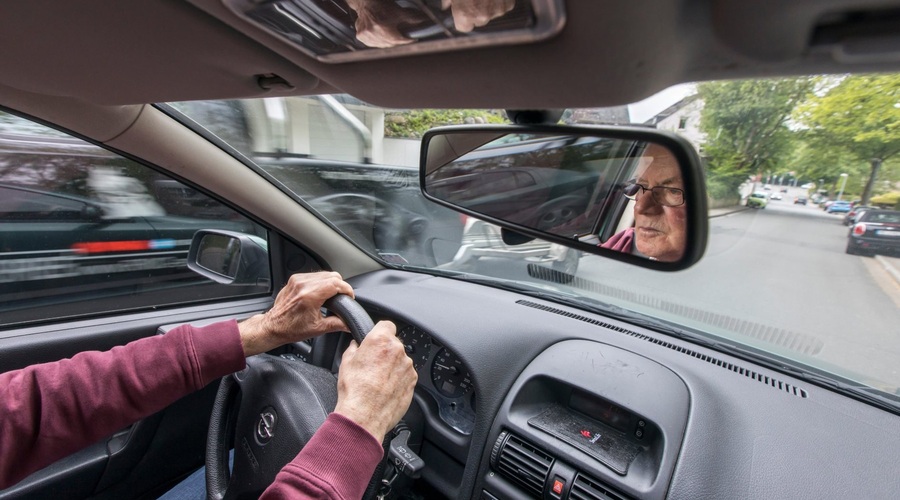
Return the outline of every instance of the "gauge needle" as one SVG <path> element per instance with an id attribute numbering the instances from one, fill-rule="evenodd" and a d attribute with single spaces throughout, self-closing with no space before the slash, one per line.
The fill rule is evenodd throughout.
<path id="1" fill-rule="evenodd" d="M 435 363 L 435 367 L 436 366 L 443 369 L 453 371 L 455 372 L 456 369 L 454 367 L 450 367 L 442 365 L 438 363 Z"/>

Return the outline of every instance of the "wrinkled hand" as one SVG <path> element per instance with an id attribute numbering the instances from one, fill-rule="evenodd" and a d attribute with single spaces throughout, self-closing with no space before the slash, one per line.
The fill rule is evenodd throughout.
<path id="1" fill-rule="evenodd" d="M 357 39 L 368 47 L 377 48 L 387 48 L 410 43 L 415 41 L 406 37 L 399 32 L 398 26 L 402 24 L 419 22 L 424 19 L 420 16 L 414 15 L 409 9 L 405 9 L 399 6 L 392 0 L 347 0 L 347 4 L 357 13 L 357 19 L 355 26 Z"/>
<path id="2" fill-rule="evenodd" d="M 337 316 L 322 316 L 321 308 L 326 300 L 337 294 L 344 294 L 354 297 L 353 288 L 336 272 L 317 272 L 293 275 L 276 297 L 274 305 L 267 313 L 254 316 L 239 324 L 240 333 L 245 356 L 250 356 L 268 351 L 284 344 L 302 341 L 326 333 L 337 331 L 348 331 L 346 324 Z"/>
<path id="3" fill-rule="evenodd" d="M 516 4 L 516 0 L 442 0 L 442 9 L 451 8 L 451 12 L 453 17 L 456 30 L 463 32 L 471 32 L 474 28 L 484 26 L 492 20 L 502 16 L 512 10 Z"/>
<path id="4" fill-rule="evenodd" d="M 387 321 L 381 321 L 376 325 L 358 348 L 353 342 L 343 355 L 338 378 L 338 401 L 334 411 L 352 420 L 364 428 L 380 441 L 399 421 L 409 408 L 417 378 L 411 359 L 407 356 L 403 345 L 396 336 L 396 325 Z"/>

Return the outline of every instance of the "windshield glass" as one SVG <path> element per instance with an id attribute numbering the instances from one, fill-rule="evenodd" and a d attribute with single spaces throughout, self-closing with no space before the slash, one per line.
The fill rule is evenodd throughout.
<path id="1" fill-rule="evenodd" d="M 385 109 L 345 96 L 327 96 L 174 103 L 170 105 L 246 156 L 258 169 L 354 242 L 388 265 L 491 283 L 580 302 L 583 307 L 659 321 L 657 328 L 703 335 L 722 344 L 773 357 L 828 379 L 849 381 L 882 396 L 900 396 L 900 260 L 890 255 L 900 247 L 900 232 L 891 227 L 868 232 L 852 227 L 848 206 L 862 204 L 897 211 L 900 188 L 900 75 L 864 75 L 700 83 L 677 86 L 628 107 L 566 110 L 561 121 L 568 124 L 640 124 L 681 134 L 696 148 L 704 164 L 709 200 L 709 242 L 703 259 L 689 270 L 672 273 L 653 271 L 535 240 L 516 245 L 504 243 L 498 228 L 426 201 L 418 188 L 419 137 L 431 127 L 452 124 L 507 123 L 502 110 Z"/>

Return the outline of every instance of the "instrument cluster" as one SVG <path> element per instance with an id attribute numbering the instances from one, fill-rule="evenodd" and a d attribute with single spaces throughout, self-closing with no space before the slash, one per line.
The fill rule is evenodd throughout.
<path id="1" fill-rule="evenodd" d="M 436 341 L 426 332 L 414 325 L 399 325 L 398 337 L 404 344 L 407 354 L 412 360 L 419 377 L 419 387 L 423 389 L 435 399 L 441 420 L 461 434 L 470 435 L 473 429 L 475 420 L 475 392 L 470 373 L 459 357 Z"/>

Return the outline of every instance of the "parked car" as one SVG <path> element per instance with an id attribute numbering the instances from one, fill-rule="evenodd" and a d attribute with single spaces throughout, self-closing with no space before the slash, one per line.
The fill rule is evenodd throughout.
<path id="1" fill-rule="evenodd" d="M 900 357 L 895 286 L 880 267 L 840 255 L 833 221 L 809 210 L 738 211 L 709 219 L 710 195 L 733 196 L 739 182 L 796 164 L 835 170 L 852 142 L 892 146 L 883 132 L 896 124 L 898 0 L 524 1 L 363 1 L 239 0 L 48 2 L 5 2 L 0 20 L 0 134 L 20 125 L 106 155 L 78 157 L 131 172 L 114 186 L 140 186 L 184 210 L 213 214 L 196 196 L 205 195 L 249 221 L 270 273 L 233 286 L 204 278 L 187 284 L 136 273 L 114 290 L 84 298 L 84 288 L 31 290 L 13 312 L 0 311 L 0 374 L 142 340 L 165 339 L 176 325 L 242 320 L 273 309 L 276 295 L 294 273 L 334 270 L 350 283 L 364 316 L 393 323 L 418 375 L 413 401 L 378 468 L 360 465 L 380 441 L 355 425 L 311 470 L 288 470 L 298 482 L 311 475 L 374 485 L 365 499 L 663 499 L 824 498 L 897 499 L 900 438 Z M 45 410 L 60 392 L 76 405 L 115 394 L 129 395 L 85 418 L 79 408 L 50 418 L 98 431 L 74 436 L 62 426 L 42 434 L 43 412 L 15 427 L 0 425 L 0 499 L 153 499 L 200 471 L 200 497 L 207 472 L 211 498 L 257 498 L 316 428 L 296 423 L 329 415 L 351 337 L 336 331 L 254 356 L 243 370 L 212 383 L 201 369 L 209 359 L 184 356 L 185 373 L 200 390 L 169 403 L 107 378 L 83 385 L 66 380 L 20 397 Z M 642 209 L 652 223 L 593 225 L 591 234 L 532 231 L 547 247 L 582 252 L 572 279 L 562 279 L 549 262 L 507 259 L 469 269 L 448 269 L 465 239 L 469 213 L 430 201 L 421 191 L 425 178 L 462 153 L 527 132 L 650 142 L 670 154 L 650 155 L 637 143 L 607 160 L 574 161 L 568 171 L 604 172 L 609 162 L 642 170 L 614 169 L 577 195 L 620 215 Z M 22 159 L 33 143 L 7 140 L 0 150 L 2 182 L 92 199 L 59 153 Z M 842 97 L 846 112 L 876 106 L 876 113 L 821 127 L 803 121 L 828 96 Z M 288 161 L 273 167 L 265 158 L 286 155 L 345 164 L 313 176 Z M 656 242 L 685 245 L 681 260 L 655 261 L 641 255 Z M 573 159 L 551 146 L 535 158 L 560 166 Z M 668 166 L 680 175 L 648 182 L 643 169 Z M 110 426 L 106 418 L 144 409 L 141 420 Z M 354 8 L 383 7 L 374 30 Z M 332 382 L 330 392 L 299 394 L 312 380 Z M 484 183 L 462 189 L 509 196 L 509 189 Z M 232 447 L 234 468 L 204 469 L 207 456 L 226 462 Z M 50 448 L 60 460 L 29 461 L 38 445 Z M 422 142 L 444 124 L 458 126 L 427 138 L 458 136 L 460 141 Z M 540 179 L 512 173 L 526 192 Z M 96 202 L 114 203 L 126 189 L 113 189 Z M 501 154 L 486 166 L 507 173 Z M 620 249 L 595 247 L 617 235 Z M 872 121 L 877 127 L 863 136 L 855 129 Z M 172 363 L 151 363 L 157 375 Z M 3 423 L 17 408 L 2 407 Z M 587 211 L 591 223 L 608 220 Z M 485 237 L 485 250 L 501 244 Z"/>
<path id="2" fill-rule="evenodd" d="M 893 210 L 871 209 L 862 212 L 851 229 L 848 238 L 846 253 L 853 255 L 866 255 L 883 254 L 896 255 L 900 254 L 900 211 Z"/>
<path id="3" fill-rule="evenodd" d="M 844 225 L 851 226 L 856 222 L 858 217 L 865 211 L 874 207 L 863 205 L 856 205 L 845 215 L 844 220 Z"/>
<path id="4" fill-rule="evenodd" d="M 760 208 L 764 209 L 767 204 L 768 195 L 764 192 L 757 191 L 750 194 L 746 202 L 746 206 L 752 208 Z"/>
<path id="5" fill-rule="evenodd" d="M 846 213 L 850 211 L 852 207 L 850 201 L 835 201 L 826 207 L 826 213 Z"/>

